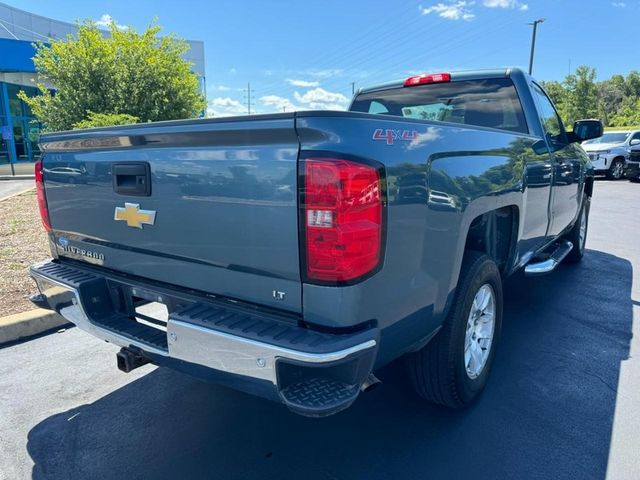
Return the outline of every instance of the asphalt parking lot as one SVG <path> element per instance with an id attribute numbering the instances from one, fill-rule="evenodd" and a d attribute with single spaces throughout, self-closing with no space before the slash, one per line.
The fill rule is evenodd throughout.
<path id="1" fill-rule="evenodd" d="M 0 479 L 176 478 L 209 478 L 232 479 L 273 478 L 373 479 L 392 478 L 546 478 L 640 478 L 640 185 L 627 182 L 596 182 L 585 260 L 578 266 L 562 266 L 554 274 L 539 278 L 513 277 L 507 288 L 503 332 L 494 372 L 485 393 L 474 407 L 462 412 L 451 412 L 422 403 L 408 386 L 400 361 L 379 372 L 384 385 L 361 396 L 352 408 L 330 418 L 314 420 L 291 414 L 282 406 L 196 380 L 182 374 L 147 366 L 127 375 L 115 369 L 115 346 L 100 342 L 75 328 L 0 349 Z"/>

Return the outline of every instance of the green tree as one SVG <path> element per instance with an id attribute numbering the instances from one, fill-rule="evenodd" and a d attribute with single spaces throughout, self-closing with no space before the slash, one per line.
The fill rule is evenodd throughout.
<path id="1" fill-rule="evenodd" d="M 540 83 L 544 89 L 551 99 L 556 107 L 560 116 L 564 119 L 564 110 L 566 107 L 567 91 L 560 82 L 556 81 L 544 81 Z"/>
<path id="2" fill-rule="evenodd" d="M 563 85 L 566 90 L 566 99 L 563 110 L 563 119 L 565 123 L 570 125 L 577 120 L 589 118 L 597 118 L 602 111 L 600 105 L 597 86 L 595 81 L 596 75 L 596 69 L 586 66 L 579 66 L 573 74 L 566 75 Z"/>
<path id="3" fill-rule="evenodd" d="M 606 125 L 610 124 L 613 117 L 619 109 L 626 95 L 626 87 L 624 77 L 620 75 L 613 75 L 610 79 L 597 83 L 598 95 L 600 100 L 601 118 Z"/>
<path id="4" fill-rule="evenodd" d="M 73 129 L 78 129 L 100 127 L 104 127 L 116 125 L 123 125 L 137 123 L 139 122 L 139 118 L 128 114 L 111 114 L 97 113 L 89 111 L 87 118 L 73 125 Z"/>
<path id="5" fill-rule="evenodd" d="M 610 125 L 617 127 L 627 127 L 640 125 L 640 97 L 634 96 L 628 96 L 623 100 L 619 109 L 611 120 Z"/>
<path id="6" fill-rule="evenodd" d="M 624 81 L 626 88 L 626 95 L 629 96 L 636 96 L 634 97 L 640 96 L 640 73 L 637 71 L 631 71 L 626 77 Z"/>
<path id="7" fill-rule="evenodd" d="M 151 25 L 141 34 L 131 28 L 119 30 L 113 21 L 106 37 L 91 20 L 80 25 L 76 38 L 70 35 L 64 40 L 52 40 L 50 44 L 37 43 L 34 61 L 37 71 L 44 80 L 55 86 L 54 95 L 42 83 L 38 85 L 41 95 L 29 97 L 22 91 L 19 97 L 27 103 L 38 120 L 42 122 L 46 130 L 65 130 L 78 126 L 93 125 L 91 118 L 101 124 L 136 120 L 142 122 L 196 117 L 204 110 L 206 103 L 199 89 L 199 79 L 191 70 L 191 64 L 181 57 L 189 48 L 188 44 L 172 35 L 160 37 L 160 26 Z M 104 114 L 100 119 L 95 114 Z"/>

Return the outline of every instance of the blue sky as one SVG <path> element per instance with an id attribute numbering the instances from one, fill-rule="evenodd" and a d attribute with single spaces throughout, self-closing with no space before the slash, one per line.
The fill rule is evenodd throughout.
<path id="1" fill-rule="evenodd" d="M 207 95 L 211 111 L 215 116 L 246 113 L 243 89 L 251 82 L 253 111 L 262 113 L 303 108 L 345 108 L 351 95 L 351 81 L 358 87 L 372 85 L 422 72 L 509 66 L 527 67 L 532 29 L 527 23 L 542 17 L 547 21 L 539 26 L 534 75 L 541 80 L 561 79 L 578 65 L 587 64 L 596 67 L 600 79 L 640 68 L 640 0 L 435 0 L 305 0 L 277 1 L 241 0 L 193 1 L 138 0 L 99 2 L 71 0 L 39 1 L 2 0 L 18 8 L 64 21 L 88 18 L 98 20 L 108 14 L 119 22 L 142 30 L 155 16 L 166 32 L 174 32 L 181 37 L 205 41 Z"/>

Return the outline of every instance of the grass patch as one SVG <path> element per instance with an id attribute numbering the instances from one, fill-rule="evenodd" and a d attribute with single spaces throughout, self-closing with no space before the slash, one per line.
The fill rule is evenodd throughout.
<path id="1" fill-rule="evenodd" d="M 11 218 L 8 223 L 9 229 L 8 233 L 9 235 L 13 235 L 17 234 L 22 226 L 26 223 L 24 219 L 18 218 Z"/>

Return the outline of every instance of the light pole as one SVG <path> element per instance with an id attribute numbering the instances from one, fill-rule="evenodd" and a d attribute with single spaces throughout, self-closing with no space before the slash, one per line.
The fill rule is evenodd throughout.
<path id="1" fill-rule="evenodd" d="M 528 24 L 533 26 L 533 30 L 531 48 L 529 66 L 529 75 L 533 74 L 532 73 L 534 55 L 536 38 L 537 29 L 537 25 L 544 22 L 546 20 L 543 18 L 536 20 Z"/>

